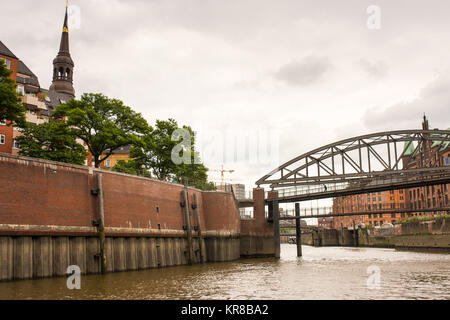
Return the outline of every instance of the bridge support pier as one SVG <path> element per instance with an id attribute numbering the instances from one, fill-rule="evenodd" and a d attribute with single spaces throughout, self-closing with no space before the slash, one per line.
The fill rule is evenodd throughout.
<path id="1" fill-rule="evenodd" d="M 301 257 L 302 255 L 301 233 L 301 221 L 299 217 L 300 217 L 300 205 L 299 203 L 295 203 L 295 214 L 297 218 L 295 219 L 296 223 L 296 239 L 297 253 L 297 257 Z"/>
<path id="2" fill-rule="evenodd" d="M 353 220 L 353 241 L 354 247 L 357 247 L 358 245 L 358 234 L 355 224 L 355 220 Z"/>
<path id="3" fill-rule="evenodd" d="M 272 218 L 274 231 L 274 257 L 276 258 L 280 258 L 280 237 L 279 216 L 279 204 L 277 199 L 278 197 L 278 192 L 276 191 L 270 191 L 268 194 L 268 200 L 271 200 L 269 212 L 269 219 Z"/>

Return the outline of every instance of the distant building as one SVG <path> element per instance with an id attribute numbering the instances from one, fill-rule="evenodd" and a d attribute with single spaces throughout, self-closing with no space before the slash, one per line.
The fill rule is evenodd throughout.
<path id="1" fill-rule="evenodd" d="M 219 190 L 229 192 L 233 191 L 234 195 L 235 195 L 236 199 L 245 199 L 245 185 L 243 184 L 217 184 L 216 186 L 217 190 Z"/>
<path id="2" fill-rule="evenodd" d="M 16 91 L 20 95 L 26 109 L 25 116 L 27 122 L 35 124 L 39 124 L 48 121 L 48 108 L 44 100 L 45 97 L 42 93 L 37 76 L 29 69 L 25 63 L 18 58 L 0 41 L 0 58 L 5 61 L 7 66 L 13 71 L 11 77 L 17 84 Z M 0 124 L 0 152 L 3 152 L 13 154 L 17 154 L 19 150 L 19 146 L 16 144 L 14 139 L 21 133 L 13 127 L 15 126 L 8 122 L 4 122 Z"/>
<path id="3" fill-rule="evenodd" d="M 49 121 L 49 117 L 56 107 L 66 102 L 75 97 L 75 92 L 73 88 L 73 72 L 74 64 L 71 58 L 69 48 L 68 19 L 67 6 L 65 15 L 60 45 L 59 53 L 53 61 L 53 81 L 49 90 L 41 88 L 39 82 L 38 77 L 28 68 L 26 64 L 17 57 L 4 43 L 0 41 L 0 59 L 4 60 L 8 68 L 13 71 L 11 78 L 16 81 L 17 87 L 17 93 L 22 96 L 22 101 L 26 108 L 26 121 L 37 125 Z M 7 126 L 8 122 L 0 123 L 0 152 L 15 154 L 19 153 L 19 147 L 14 141 L 15 137 L 21 134 L 13 125 Z"/>
<path id="4" fill-rule="evenodd" d="M 352 227 L 354 220 L 356 225 L 363 222 L 365 225 L 380 226 L 386 223 L 394 223 L 400 220 L 411 216 L 434 215 L 447 212 L 422 212 L 400 213 L 374 213 L 375 210 L 385 210 L 395 211 L 395 209 L 424 209 L 448 207 L 450 205 L 449 198 L 449 184 L 421 187 L 403 190 L 394 190 L 365 194 L 346 196 L 333 199 L 333 213 L 367 212 L 367 215 L 343 216 L 337 216 L 334 220 L 334 224 L 336 228 L 345 227 Z M 412 169 L 420 167 L 420 162 L 438 166 L 443 166 L 450 165 L 450 143 L 439 141 L 433 141 L 433 133 L 428 143 L 421 147 L 415 146 L 412 144 L 405 143 L 402 160 L 404 168 Z M 428 121 L 424 115 L 422 126 L 422 130 L 429 130 Z"/>
<path id="5" fill-rule="evenodd" d="M 245 199 L 245 185 L 243 184 L 219 184 L 217 185 L 216 186 L 217 190 L 219 190 L 229 192 L 233 192 L 236 198 L 236 199 L 240 200 L 241 199 Z M 240 208 L 239 211 L 241 218 L 247 218 L 251 217 L 251 214 L 248 208 L 247 213 L 245 208 Z"/>
<path id="6" fill-rule="evenodd" d="M 330 229 L 334 228 L 334 218 L 332 217 L 325 217 L 323 218 L 318 218 L 318 227 L 324 228 L 326 229 Z"/>
<path id="7" fill-rule="evenodd" d="M 110 169 L 116 165 L 119 160 L 127 161 L 130 160 L 130 153 L 131 145 L 127 145 L 129 146 L 124 146 L 117 149 L 113 151 L 113 153 L 104 161 L 100 164 L 100 168 L 103 168 Z M 92 167 L 92 157 L 88 157 L 88 165 Z M 106 154 L 102 154 L 101 157 L 102 158 L 106 156 Z M 110 152 L 106 149 L 106 153 Z"/>

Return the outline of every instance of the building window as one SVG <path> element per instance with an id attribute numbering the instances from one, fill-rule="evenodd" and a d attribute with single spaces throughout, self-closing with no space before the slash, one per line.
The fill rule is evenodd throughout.
<path id="1" fill-rule="evenodd" d="M 444 167 L 445 166 L 450 166 L 450 157 L 447 157 L 443 158 Z"/>
<path id="2" fill-rule="evenodd" d="M 111 160 L 107 159 L 109 160 L 106 160 L 106 167 L 109 168 L 111 167 Z"/>
<path id="3" fill-rule="evenodd" d="M 18 94 L 20 94 L 24 96 L 25 94 L 25 90 L 23 85 L 18 85 L 16 90 Z"/>
<path id="4" fill-rule="evenodd" d="M 7 125 L 6 122 L 6 120 L 1 120 L 0 123 L 0 125 Z"/>
<path id="5" fill-rule="evenodd" d="M 159 213 L 159 206 L 156 206 L 156 213 Z"/>
<path id="6" fill-rule="evenodd" d="M 19 149 L 19 145 L 17 141 L 14 139 L 13 142 L 13 148 L 15 149 Z"/>
<path id="7" fill-rule="evenodd" d="M 6 65 L 7 68 L 10 69 L 11 69 L 11 60 L 1 57 L 0 58 L 0 59 L 4 61 Z"/>
<path id="8" fill-rule="evenodd" d="M 0 144 L 5 144 L 5 135 L 4 134 L 0 134 Z"/>
<path id="9" fill-rule="evenodd" d="M 396 217 L 395 213 L 392 213 L 391 216 L 391 218 L 395 218 Z"/>

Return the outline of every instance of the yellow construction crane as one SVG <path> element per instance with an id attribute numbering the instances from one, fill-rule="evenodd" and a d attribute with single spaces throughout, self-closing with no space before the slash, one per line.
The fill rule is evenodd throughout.
<path id="1" fill-rule="evenodd" d="M 232 173 L 236 170 L 227 170 L 223 168 L 223 163 L 220 170 L 209 170 L 215 172 L 220 172 L 221 174 L 221 184 L 224 185 L 224 174 L 225 172 Z"/>

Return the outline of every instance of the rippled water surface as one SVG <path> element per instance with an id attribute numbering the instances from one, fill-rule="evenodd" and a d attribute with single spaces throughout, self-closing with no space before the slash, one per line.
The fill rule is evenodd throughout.
<path id="1" fill-rule="evenodd" d="M 450 254 L 440 253 L 425 253 L 396 251 L 392 249 L 367 248 L 315 247 L 303 246 L 303 258 L 297 258 L 295 245 L 284 244 L 281 249 L 281 259 L 253 259 L 222 263 L 210 263 L 202 265 L 183 266 L 132 272 L 113 273 L 105 275 L 91 275 L 82 277 L 80 290 L 67 290 L 65 278 L 57 278 L 0 283 L 0 299 L 186 299 L 450 299 Z M 367 285 L 368 274 L 367 270 L 371 265 L 380 269 L 380 289 L 370 289 Z"/>

